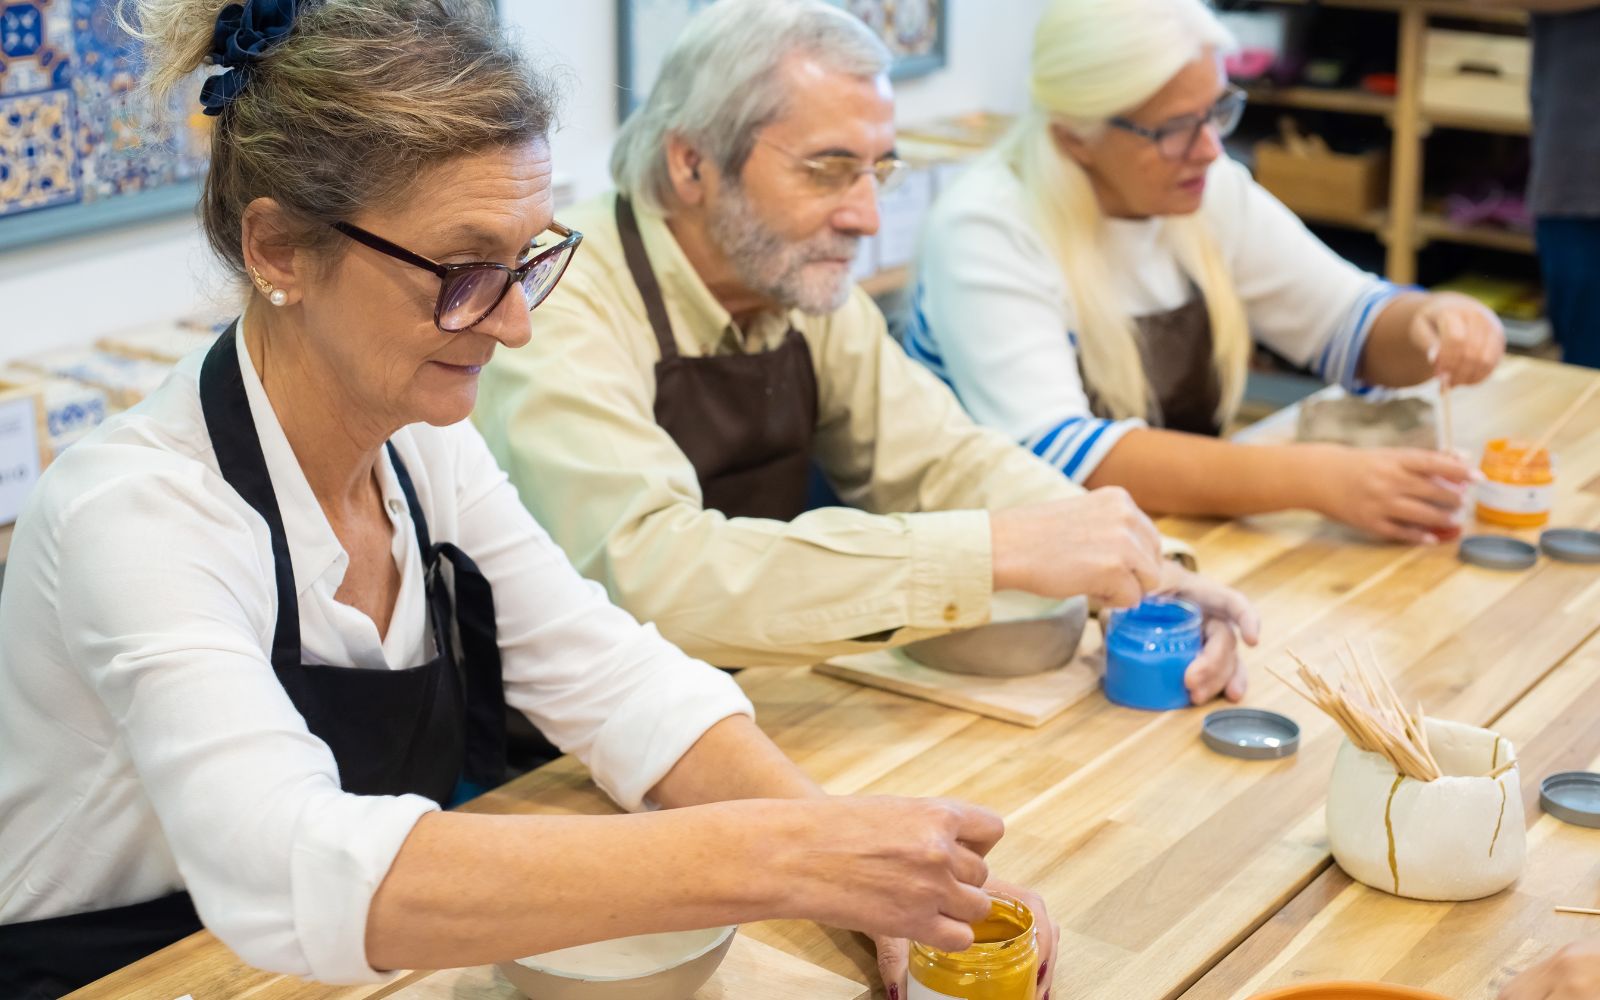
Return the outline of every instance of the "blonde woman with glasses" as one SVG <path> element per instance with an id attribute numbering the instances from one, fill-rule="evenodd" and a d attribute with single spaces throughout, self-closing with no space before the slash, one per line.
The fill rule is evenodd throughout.
<path id="1" fill-rule="evenodd" d="M 1245 95 L 1229 85 L 1220 61 L 1231 37 L 1201 0 L 1053 0 L 1038 27 L 1033 53 L 1030 108 L 1006 139 L 940 197 L 925 232 L 906 350 L 950 383 L 972 415 L 1025 444 L 1068 477 L 1089 487 L 1122 486 L 1151 513 L 1233 516 L 1296 508 L 1313 510 L 1381 537 L 1414 543 L 1435 542 L 1452 528 L 1473 473 L 1456 455 L 1405 449 L 1361 450 L 1323 443 L 1249 448 L 1217 439 L 1241 400 L 1253 340 L 1353 391 L 1427 381 L 1466 385 L 1488 378 L 1503 354 L 1503 331 L 1493 314 L 1469 298 L 1399 288 L 1340 259 L 1223 152 L 1222 141 L 1240 122 Z"/>

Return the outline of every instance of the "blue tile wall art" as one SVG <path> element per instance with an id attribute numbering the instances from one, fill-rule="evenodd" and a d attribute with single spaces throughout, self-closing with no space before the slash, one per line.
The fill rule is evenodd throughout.
<path id="1" fill-rule="evenodd" d="M 209 125 L 197 102 L 199 78 L 177 95 L 171 109 L 152 108 L 138 85 L 137 47 L 116 22 L 116 0 L 0 0 L 0 249 L 191 208 L 196 200 L 197 180 L 204 172 Z"/>

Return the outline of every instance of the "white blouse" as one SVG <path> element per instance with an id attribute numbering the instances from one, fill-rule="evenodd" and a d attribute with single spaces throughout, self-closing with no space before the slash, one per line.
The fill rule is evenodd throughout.
<path id="1" fill-rule="evenodd" d="M 187 887 L 206 926 L 251 965 L 333 983 L 379 980 L 365 959 L 365 925 L 371 898 L 418 817 L 438 807 L 423 796 L 359 796 L 341 791 L 334 758 L 292 705 L 268 661 L 277 608 L 272 556 L 266 523 L 220 477 L 197 393 L 201 355 L 193 355 L 144 404 L 111 419 L 47 469 L 17 527 L 0 606 L 0 924 L 136 903 Z M 607 601 L 600 586 L 582 579 L 524 507 L 469 422 L 448 427 L 408 426 L 392 438 L 414 481 L 434 541 L 453 541 L 476 561 L 494 589 L 507 702 L 526 714 L 558 747 L 579 757 L 616 802 L 632 810 L 708 728 L 727 716 L 754 712 L 729 676 L 687 656 Z M 389 633 L 381 640 L 371 619 L 334 599 L 349 561 L 302 474 L 239 335 L 247 397 L 283 515 L 298 593 L 305 662 L 379 669 L 411 668 L 431 657 L 422 566 L 405 498 L 385 453 L 378 470 L 402 583 Z"/>
<path id="2" fill-rule="evenodd" d="M 1000 429 L 1081 484 L 1122 437 L 1144 421 L 1098 419 L 1092 412 L 1077 359 L 1073 294 L 1027 202 L 1020 181 L 998 155 L 988 153 L 963 174 L 939 198 L 924 225 L 912 311 L 904 345 L 908 353 L 946 381 L 978 422 Z M 1324 379 L 1359 391 L 1356 370 L 1374 319 L 1401 289 L 1350 264 L 1328 248 L 1236 162 L 1223 157 L 1212 166 L 1200 213 L 1215 235 L 1230 269 L 1256 339 L 1293 363 L 1308 367 Z M 1174 310 L 1191 300 L 1194 285 L 1166 241 L 1166 219 L 1106 220 L 1105 247 L 1117 298 L 1130 318 Z"/>

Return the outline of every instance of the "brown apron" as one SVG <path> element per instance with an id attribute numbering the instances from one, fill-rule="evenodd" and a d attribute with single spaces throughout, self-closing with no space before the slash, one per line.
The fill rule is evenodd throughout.
<path id="1" fill-rule="evenodd" d="M 1206 301 L 1197 291 L 1189 303 L 1169 311 L 1136 318 L 1139 346 L 1152 402 L 1146 419 L 1150 426 L 1218 437 L 1222 429 L 1216 413 L 1221 399 L 1221 387 L 1213 356 L 1213 333 Z M 1099 417 L 1111 417 L 1090 387 L 1091 408 Z"/>
<path id="2" fill-rule="evenodd" d="M 789 521 L 806 510 L 818 406 L 816 378 L 807 342 L 792 325 L 779 348 L 761 353 L 690 357 L 680 355 L 659 285 L 651 267 L 630 202 L 619 195 L 615 211 L 624 254 L 661 351 L 656 367 L 655 419 L 689 459 L 698 477 L 705 508 L 718 510 L 729 517 L 755 517 Z"/>

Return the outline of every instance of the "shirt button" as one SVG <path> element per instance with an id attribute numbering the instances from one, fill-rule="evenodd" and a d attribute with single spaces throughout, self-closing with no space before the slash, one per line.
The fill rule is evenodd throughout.
<path id="1" fill-rule="evenodd" d="M 948 623 L 953 623 L 957 620 L 959 613 L 959 608 L 954 602 L 946 605 L 943 611 L 943 618 Z"/>

